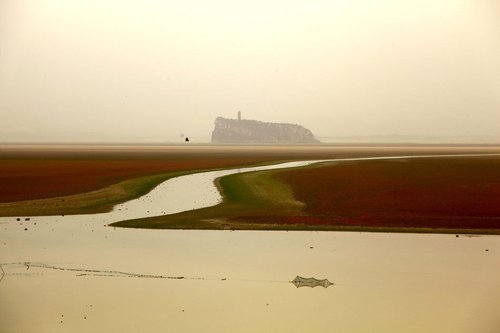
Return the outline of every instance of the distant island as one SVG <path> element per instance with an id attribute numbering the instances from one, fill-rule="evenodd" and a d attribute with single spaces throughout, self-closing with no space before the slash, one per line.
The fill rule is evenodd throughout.
<path id="1" fill-rule="evenodd" d="M 229 119 L 221 117 L 217 117 L 215 121 L 215 127 L 212 133 L 211 143 L 276 143 L 280 144 L 299 143 L 319 143 L 310 130 L 296 124 L 263 122 L 254 120 L 241 119 L 241 112 L 238 112 L 238 119 Z"/>

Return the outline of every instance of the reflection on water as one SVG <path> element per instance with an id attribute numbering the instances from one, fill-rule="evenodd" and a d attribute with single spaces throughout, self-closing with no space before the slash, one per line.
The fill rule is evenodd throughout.
<path id="1" fill-rule="evenodd" d="M 298 288 L 303 287 L 310 287 L 312 288 L 320 286 L 326 288 L 334 284 L 327 279 L 317 279 L 313 277 L 311 278 L 306 278 L 299 276 L 297 276 L 294 280 L 290 281 Z"/>

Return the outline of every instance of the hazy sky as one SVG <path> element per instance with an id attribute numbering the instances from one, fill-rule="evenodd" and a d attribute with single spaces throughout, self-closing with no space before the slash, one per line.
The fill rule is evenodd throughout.
<path id="1" fill-rule="evenodd" d="M 345 0 L 341 1 L 209 0 L 156 1 L 96 0 L 0 0 L 0 141 L 65 140 L 179 140 L 182 132 L 196 141 L 209 141 L 215 116 L 234 117 L 239 109 L 245 118 L 266 121 L 300 123 L 319 136 L 376 135 L 500 136 L 500 0 Z"/>

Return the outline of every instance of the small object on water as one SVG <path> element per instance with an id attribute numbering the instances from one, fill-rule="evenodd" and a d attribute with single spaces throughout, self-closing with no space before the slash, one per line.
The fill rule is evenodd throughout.
<path id="1" fill-rule="evenodd" d="M 305 278 L 300 276 L 297 276 L 294 280 L 290 281 L 298 288 L 303 287 L 309 287 L 313 288 L 319 286 L 326 288 L 334 284 L 327 279 L 323 279 L 321 280 L 313 277 L 309 278 Z"/>
<path id="2" fill-rule="evenodd" d="M 25 218 L 25 221 L 30 221 L 30 218 Z"/>
<path id="3" fill-rule="evenodd" d="M 488 250 L 490 249 L 485 249 L 486 252 L 490 251 Z"/>
<path id="4" fill-rule="evenodd" d="M 460 235 L 456 235 L 457 239 L 459 236 Z"/>
<path id="5" fill-rule="evenodd" d="M 19 221 L 22 219 L 18 218 L 15 220 Z"/>
<path id="6" fill-rule="evenodd" d="M 308 247 L 311 249 L 314 249 L 314 247 L 312 246 Z"/>
<path id="7" fill-rule="evenodd" d="M 29 229 L 26 228 L 23 230 L 27 231 Z"/>

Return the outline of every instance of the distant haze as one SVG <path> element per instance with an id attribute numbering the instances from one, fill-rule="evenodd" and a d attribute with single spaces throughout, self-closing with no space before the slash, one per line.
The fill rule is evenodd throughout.
<path id="1" fill-rule="evenodd" d="M 380 138 L 389 137 L 500 138 L 500 0 L 366 0 L 284 1 L 266 0 L 158 1 L 40 0 L 36 1 L 0 0 L 0 142 L 55 141 L 134 141 L 182 142 L 182 133 L 194 142 L 209 142 L 216 116 L 235 117 L 241 109 L 243 118 L 274 122 L 298 123 L 308 128 L 319 138 L 351 137 Z"/>

